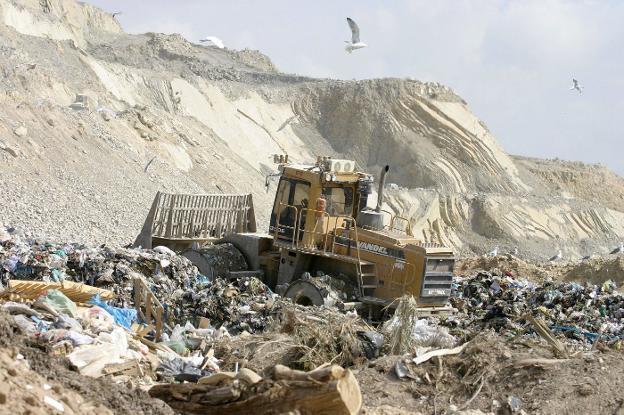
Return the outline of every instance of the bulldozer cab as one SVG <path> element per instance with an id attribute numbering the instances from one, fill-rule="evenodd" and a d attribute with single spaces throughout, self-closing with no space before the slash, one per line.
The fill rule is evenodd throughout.
<path id="1" fill-rule="evenodd" d="M 369 176 L 354 172 L 354 163 L 346 160 L 329 160 L 325 159 L 312 166 L 282 165 L 280 178 L 270 220 L 270 233 L 279 241 L 327 251 L 328 235 L 334 229 L 345 226 L 345 222 L 354 221 L 361 203 L 366 204 L 366 194 L 359 192 L 361 180 Z"/>

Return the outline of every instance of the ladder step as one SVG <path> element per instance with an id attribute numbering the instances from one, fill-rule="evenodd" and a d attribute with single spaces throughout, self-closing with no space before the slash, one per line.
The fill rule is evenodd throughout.
<path id="1" fill-rule="evenodd" d="M 374 273 L 367 273 L 365 272 L 360 275 L 363 277 L 376 277 L 377 275 L 377 274 L 373 272 Z"/>
<path id="2" fill-rule="evenodd" d="M 377 288 L 378 286 L 378 284 L 373 284 L 375 285 L 362 285 L 363 290 L 364 289 L 373 288 Z"/>

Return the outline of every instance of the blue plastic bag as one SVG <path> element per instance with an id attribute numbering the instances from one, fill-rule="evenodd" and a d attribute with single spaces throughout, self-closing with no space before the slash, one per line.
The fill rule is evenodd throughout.
<path id="1" fill-rule="evenodd" d="M 95 294 L 88 302 L 88 304 L 99 306 L 113 316 L 116 323 L 126 328 L 130 329 L 133 322 L 137 321 L 137 311 L 134 309 L 130 309 L 114 307 L 107 304 L 106 302 L 102 301 L 99 294 Z"/>

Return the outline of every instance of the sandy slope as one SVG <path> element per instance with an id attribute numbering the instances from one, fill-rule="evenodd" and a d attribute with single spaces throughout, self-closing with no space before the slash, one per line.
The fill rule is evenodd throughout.
<path id="1" fill-rule="evenodd" d="M 418 236 L 451 244 L 462 252 L 483 252 L 499 244 L 504 251 L 518 247 L 522 256 L 545 259 L 561 247 L 568 258 L 607 250 L 624 237 L 624 181 L 601 167 L 522 159 L 507 155 L 484 125 L 452 90 L 439 84 L 395 79 L 356 81 L 320 80 L 279 73 L 267 57 L 253 51 L 231 51 L 191 44 L 178 35 L 126 35 L 111 16 L 95 8 L 68 0 L 10 0 L 0 3 L 0 63 L 2 92 L 0 96 L 0 222 L 29 228 L 39 235 L 96 242 L 126 243 L 134 239 L 156 191 L 253 193 L 261 228 L 265 226 L 275 184 L 266 193 L 263 179 L 274 170 L 271 154 L 287 152 L 293 161 L 312 161 L 318 154 L 351 157 L 363 168 L 373 171 L 388 163 L 392 166 L 390 180 L 400 186 L 388 191 L 387 206 L 410 219 Z M 79 111 L 69 108 L 78 93 L 89 97 L 90 109 Z M 609 190 L 600 186 L 608 178 Z M 144 166 L 155 157 L 147 172 Z"/>

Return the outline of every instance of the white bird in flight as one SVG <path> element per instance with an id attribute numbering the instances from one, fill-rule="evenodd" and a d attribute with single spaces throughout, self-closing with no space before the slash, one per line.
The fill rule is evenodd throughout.
<path id="1" fill-rule="evenodd" d="M 550 263 L 551 262 L 557 261 L 562 259 L 562 252 L 560 249 L 557 254 L 549 259 Z"/>
<path id="2" fill-rule="evenodd" d="M 573 78 L 572 80 L 573 84 L 570 90 L 576 90 L 580 93 L 578 94 L 582 94 L 583 87 L 580 84 L 578 80 Z"/>
<path id="3" fill-rule="evenodd" d="M 499 256 L 498 255 L 499 248 L 497 245 L 488 255 L 488 256 L 493 257 Z"/>
<path id="4" fill-rule="evenodd" d="M 345 41 L 347 44 L 345 49 L 348 53 L 352 53 L 354 50 L 362 48 L 369 46 L 368 45 L 360 41 L 360 37 L 359 28 L 355 21 L 350 18 L 346 18 L 352 33 L 352 37 L 351 41 Z"/>
<path id="5" fill-rule="evenodd" d="M 624 243 L 621 242 L 620 245 L 611 252 L 609 253 L 612 254 L 619 254 L 624 253 Z"/>
<path id="6" fill-rule="evenodd" d="M 221 49 L 225 48 L 223 41 L 217 37 L 213 36 L 208 36 L 200 40 L 200 42 L 204 43 L 208 43 L 213 45 Z"/>

